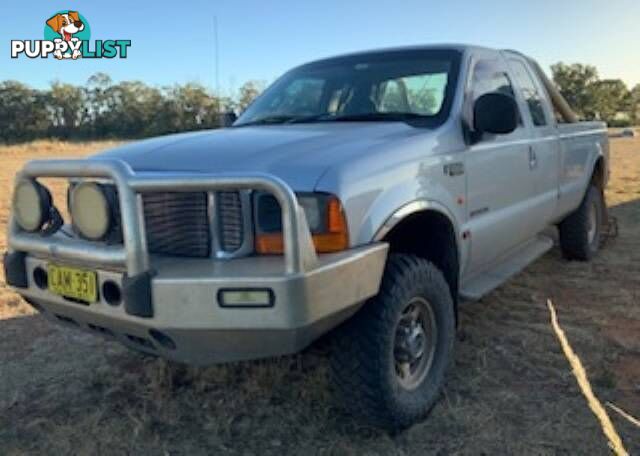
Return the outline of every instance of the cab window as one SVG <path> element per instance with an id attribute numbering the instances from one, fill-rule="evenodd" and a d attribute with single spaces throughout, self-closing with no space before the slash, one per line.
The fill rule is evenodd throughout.
<path id="1" fill-rule="evenodd" d="M 514 97 L 514 90 L 506 70 L 502 64 L 496 60 L 480 60 L 475 64 L 472 82 L 473 100 L 474 102 L 481 96 L 487 93 L 497 92 L 509 95 Z"/>
<path id="2" fill-rule="evenodd" d="M 536 86 L 536 84 L 530 72 L 522 62 L 518 60 L 511 59 L 509 62 L 512 69 L 514 77 L 521 88 L 523 97 L 527 104 L 534 126 L 538 127 L 548 125 L 544 108 L 543 98 L 540 92 Z"/>
<path id="3" fill-rule="evenodd" d="M 469 106 L 472 113 L 473 106 L 478 98 L 488 93 L 501 93 L 515 98 L 515 92 L 506 68 L 503 62 L 496 59 L 478 60 L 473 69 L 471 84 L 471 102 Z M 522 126 L 522 120 L 520 116 L 518 129 Z"/>

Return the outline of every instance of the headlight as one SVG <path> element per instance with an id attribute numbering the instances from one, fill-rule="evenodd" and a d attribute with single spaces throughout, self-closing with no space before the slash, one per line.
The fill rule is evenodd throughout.
<path id="1" fill-rule="evenodd" d="M 340 251 L 348 248 L 348 234 L 346 220 L 342 206 L 337 197 L 328 194 L 314 193 L 297 194 L 298 201 L 305 214 L 317 253 L 324 253 Z M 260 193 L 256 197 L 255 203 L 256 225 L 256 252 L 264 254 L 283 254 L 282 224 L 280 207 L 275 197 L 269 194 Z"/>
<path id="2" fill-rule="evenodd" d="M 52 202 L 50 193 L 46 188 L 33 179 L 22 179 L 16 186 L 12 200 L 13 214 L 18 224 L 23 230 L 31 232 L 39 231 L 48 220 Z"/>
<path id="3" fill-rule="evenodd" d="M 298 204 L 303 208 L 310 229 L 312 233 L 319 233 L 326 229 L 324 222 L 326 219 L 326 195 L 318 196 L 310 196 L 298 195 Z"/>
<path id="4" fill-rule="evenodd" d="M 112 203 L 114 198 L 103 185 L 93 182 L 83 182 L 73 187 L 70 194 L 70 210 L 74 226 L 82 236 L 90 240 L 101 240 L 109 233 L 112 223 Z"/>

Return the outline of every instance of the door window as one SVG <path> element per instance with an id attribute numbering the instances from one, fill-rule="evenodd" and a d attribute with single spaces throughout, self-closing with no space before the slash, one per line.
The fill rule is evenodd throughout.
<path id="1" fill-rule="evenodd" d="M 496 59 L 486 59 L 477 61 L 474 68 L 471 84 L 471 98 L 472 102 L 468 107 L 472 110 L 476 100 L 483 95 L 490 93 L 500 93 L 511 96 L 515 99 L 515 92 L 507 71 L 505 64 L 501 61 Z M 522 125 L 522 117 L 520 113 L 518 124 L 519 129 Z M 472 114 L 468 117 L 472 119 Z"/>
<path id="2" fill-rule="evenodd" d="M 475 66 L 472 81 L 473 103 L 481 96 L 488 93 L 497 92 L 509 95 L 514 97 L 514 90 L 505 67 L 497 60 L 479 60 Z"/>
<path id="3" fill-rule="evenodd" d="M 540 92 L 536 86 L 536 84 L 531 74 L 524 64 L 518 60 L 511 59 L 509 62 L 513 71 L 514 76 L 522 91 L 522 94 L 528 106 L 534 126 L 546 126 L 548 123 L 545 112 L 543 98 Z"/>

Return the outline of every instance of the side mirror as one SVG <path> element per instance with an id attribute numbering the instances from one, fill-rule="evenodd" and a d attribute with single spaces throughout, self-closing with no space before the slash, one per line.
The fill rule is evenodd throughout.
<path id="1" fill-rule="evenodd" d="M 512 96 L 500 93 L 494 92 L 485 94 L 477 99 L 474 106 L 474 130 L 479 133 L 506 134 L 513 132 L 518 127 L 519 115 L 518 107 L 515 100 Z"/>
<path id="2" fill-rule="evenodd" d="M 229 127 L 237 120 L 237 115 L 232 111 L 228 112 L 222 113 L 219 116 L 219 121 L 220 127 L 224 128 Z"/>

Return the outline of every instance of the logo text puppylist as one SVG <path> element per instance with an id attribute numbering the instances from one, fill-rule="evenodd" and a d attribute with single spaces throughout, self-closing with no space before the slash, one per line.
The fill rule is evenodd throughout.
<path id="1" fill-rule="evenodd" d="M 58 12 L 46 21 L 44 29 L 44 40 L 11 40 L 11 57 L 16 59 L 23 55 L 29 58 L 47 58 L 52 54 L 57 60 L 70 59 L 75 60 L 79 58 L 127 58 L 128 49 L 131 45 L 131 40 L 95 40 L 92 44 L 90 40 L 91 34 L 91 28 L 86 18 L 77 11 L 64 10 Z"/>

